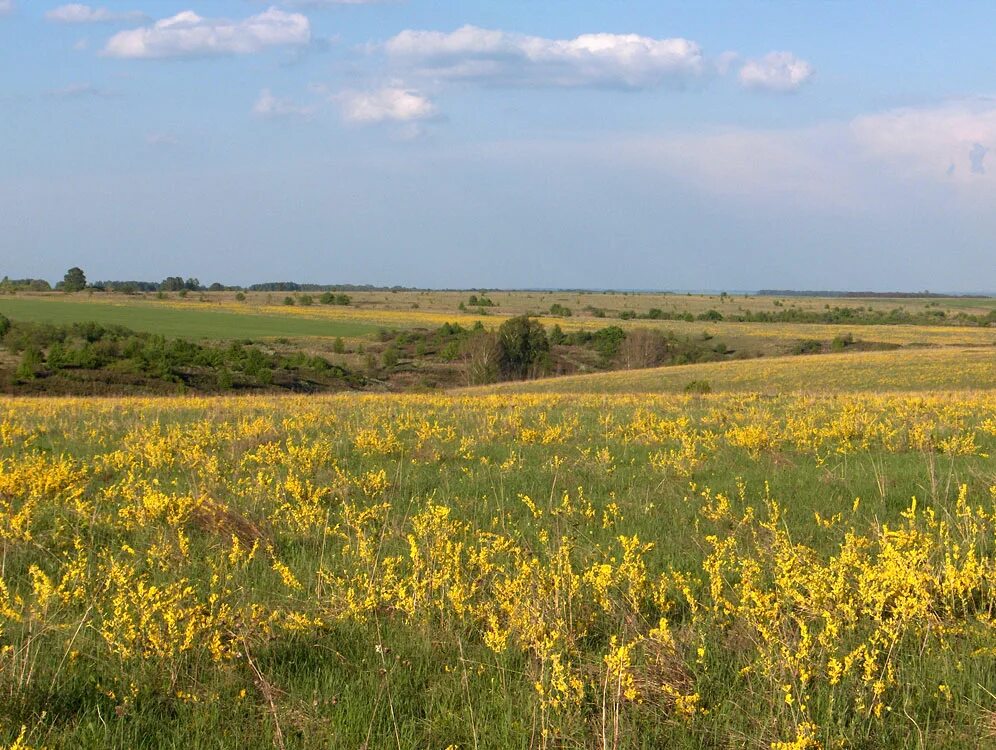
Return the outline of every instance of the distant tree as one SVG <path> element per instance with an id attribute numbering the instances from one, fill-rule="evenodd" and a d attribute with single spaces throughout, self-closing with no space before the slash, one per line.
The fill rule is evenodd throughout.
<path id="1" fill-rule="evenodd" d="M 668 343 L 666 335 L 660 331 L 647 328 L 639 328 L 628 331 L 619 347 L 619 358 L 626 369 L 652 367 L 662 364 L 666 359 L 668 352 Z"/>
<path id="2" fill-rule="evenodd" d="M 201 287 L 200 281 L 196 278 L 192 277 L 184 280 L 184 288 L 191 291 L 199 291 Z"/>
<path id="3" fill-rule="evenodd" d="M 486 331 L 482 328 L 465 340 L 462 349 L 462 356 L 468 385 L 481 385 L 495 382 L 499 376 L 501 352 L 496 333 Z"/>
<path id="4" fill-rule="evenodd" d="M 218 282 L 214 282 L 209 286 L 208 291 L 216 292 L 224 290 L 224 286 Z"/>
<path id="5" fill-rule="evenodd" d="M 83 290 L 86 286 L 86 278 L 82 269 L 78 267 L 72 267 L 65 274 L 62 285 L 62 289 L 67 292 L 77 292 Z"/>
<path id="6" fill-rule="evenodd" d="M 182 290 L 184 287 L 184 282 L 181 276 L 171 276 L 164 279 L 160 284 L 160 290 L 169 292 L 170 291 L 176 292 Z"/>
<path id="7" fill-rule="evenodd" d="M 518 316 L 505 321 L 498 329 L 499 366 L 502 376 L 509 379 L 524 378 L 539 374 L 548 367 L 550 344 L 544 327 L 537 321 L 527 316 Z"/>

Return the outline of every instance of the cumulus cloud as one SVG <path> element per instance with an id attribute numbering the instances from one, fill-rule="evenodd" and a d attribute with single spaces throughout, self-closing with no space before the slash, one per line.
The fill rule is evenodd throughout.
<path id="1" fill-rule="evenodd" d="M 270 89 L 262 89 L 252 109 L 252 114 L 257 117 L 267 119 L 272 119 L 294 117 L 309 117 L 315 112 L 312 107 L 298 105 L 290 100 L 277 97 L 273 95 Z"/>
<path id="2" fill-rule="evenodd" d="M 373 91 L 345 91 L 333 97 L 341 107 L 342 115 L 345 121 L 362 124 L 372 124 L 386 122 L 396 122 L 409 123 L 433 119 L 438 116 L 438 109 L 430 99 L 416 90 L 395 86 L 387 86 Z"/>
<path id="3" fill-rule="evenodd" d="M 633 34 L 594 33 L 581 35 L 571 39 L 554 39 L 486 29 L 468 25 L 451 32 L 405 30 L 386 42 L 382 48 L 393 61 L 439 78 L 473 80 L 520 85 L 573 87 L 590 86 L 633 88 L 649 88 L 667 84 L 682 85 L 701 76 L 706 68 L 701 50 L 695 42 L 681 38 L 654 38 Z"/>
<path id="4" fill-rule="evenodd" d="M 112 11 L 105 7 L 93 7 L 83 4 L 73 3 L 60 6 L 46 12 L 45 17 L 50 22 L 66 24 L 111 23 L 121 22 L 132 23 L 145 21 L 148 17 L 142 11 L 132 11 L 118 12 Z"/>
<path id="5" fill-rule="evenodd" d="M 206 19 L 191 11 L 185 11 L 145 27 L 118 32 L 106 44 L 104 54 L 110 57 L 155 59 L 181 57 L 198 57 L 257 53 L 271 47 L 284 46 L 303 46 L 309 44 L 312 37 L 308 18 L 298 13 L 288 13 L 272 7 L 266 11 L 242 20 Z"/>
<path id="6" fill-rule="evenodd" d="M 778 92 L 791 92 L 796 90 L 809 80 L 814 74 L 813 65 L 789 52 L 772 52 L 761 58 L 748 60 L 739 70 L 739 80 L 745 88 Z"/>

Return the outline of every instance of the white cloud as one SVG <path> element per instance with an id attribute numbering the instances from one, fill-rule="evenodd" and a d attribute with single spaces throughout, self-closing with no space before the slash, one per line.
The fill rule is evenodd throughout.
<path id="1" fill-rule="evenodd" d="M 93 7 L 83 4 L 73 3 L 60 6 L 46 12 L 45 17 L 48 21 L 57 23 L 72 24 L 131 22 L 141 22 L 148 18 L 143 12 L 137 11 L 114 12 L 105 7 Z"/>
<path id="2" fill-rule="evenodd" d="M 340 105 L 344 119 L 350 122 L 364 124 L 387 122 L 413 122 L 432 119 L 438 116 L 437 107 L 430 99 L 417 91 L 397 86 L 387 86 L 373 91 L 345 91 L 333 97 Z"/>
<path id="3" fill-rule="evenodd" d="M 46 92 L 49 97 L 66 99 L 92 97 L 107 97 L 112 95 L 108 92 L 99 88 L 91 83 L 76 83 Z"/>
<path id="4" fill-rule="evenodd" d="M 700 48 L 695 42 L 681 38 L 658 39 L 634 34 L 593 33 L 569 39 L 554 39 L 465 26 L 452 32 L 404 30 L 382 46 L 391 59 L 406 66 L 417 66 L 423 73 L 443 78 L 478 80 L 521 85 L 574 87 L 589 86 L 648 88 L 670 83 L 679 85 L 700 77 L 706 68 Z"/>
<path id="5" fill-rule="evenodd" d="M 759 59 L 748 60 L 740 70 L 739 77 L 741 84 L 746 88 L 779 92 L 794 92 L 814 75 L 813 65 L 789 52 L 772 52 Z"/>
<path id="6" fill-rule="evenodd" d="M 256 53 L 270 47 L 307 45 L 311 39 L 310 23 L 304 15 L 286 12 L 272 8 L 243 20 L 206 19 L 191 11 L 185 11 L 146 27 L 118 32 L 107 43 L 103 52 L 110 57 L 151 59 L 160 58 L 209 56 Z"/>
<path id="7" fill-rule="evenodd" d="M 263 89 L 253 106 L 252 113 L 255 117 L 266 118 L 309 117 L 314 113 L 314 109 L 310 107 L 297 105 L 288 99 L 279 98 L 273 95 L 270 89 Z"/>
<path id="8" fill-rule="evenodd" d="M 940 203 L 950 200 L 986 209 L 996 195 L 996 168 L 990 169 L 990 152 L 996 152 L 996 99 L 956 100 L 933 106 L 895 109 L 863 115 L 852 119 L 799 128 L 756 130 L 738 128 L 627 139 L 593 150 L 621 159 L 633 167 L 660 171 L 715 195 L 779 205 L 803 205 L 832 211 L 861 212 L 890 201 L 902 202 L 912 195 L 929 195 Z"/>
<path id="9" fill-rule="evenodd" d="M 179 140 L 175 134 L 167 132 L 154 132 L 147 134 L 146 141 L 150 146 L 165 147 L 178 146 Z"/>
<path id="10" fill-rule="evenodd" d="M 904 108 L 858 117 L 850 125 L 850 133 L 867 158 L 888 162 L 898 171 L 909 176 L 917 175 L 935 178 L 948 177 L 960 182 L 976 182 L 987 176 L 983 161 L 988 150 L 996 148 L 996 99 L 977 98 L 947 102 L 939 106 L 923 108 Z"/>
<path id="11" fill-rule="evenodd" d="M 0 0 L 0 16 L 6 15 L 11 13 L 16 9 L 16 4 L 14 0 Z"/>

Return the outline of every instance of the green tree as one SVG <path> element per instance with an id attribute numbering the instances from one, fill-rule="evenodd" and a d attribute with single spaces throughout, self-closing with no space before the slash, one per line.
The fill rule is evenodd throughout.
<path id="1" fill-rule="evenodd" d="M 524 315 L 512 318 L 504 322 L 498 329 L 499 367 L 503 377 L 511 379 L 531 377 L 542 373 L 549 363 L 550 344 L 544 327 L 537 321 Z"/>
<path id="2" fill-rule="evenodd" d="M 65 292 L 77 292 L 83 290 L 86 286 L 86 278 L 82 269 L 78 267 L 72 267 L 65 274 L 62 287 Z"/>

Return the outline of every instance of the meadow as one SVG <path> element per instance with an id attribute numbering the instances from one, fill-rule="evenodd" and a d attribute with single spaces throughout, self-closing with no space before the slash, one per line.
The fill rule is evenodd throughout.
<path id="1" fill-rule="evenodd" d="M 104 325 L 120 325 L 138 331 L 197 340 L 228 340 L 248 338 L 306 337 L 352 337 L 368 335 L 377 330 L 377 325 L 360 320 L 314 318 L 260 313 L 246 308 L 224 309 L 217 306 L 164 304 L 129 299 L 126 295 L 118 295 L 109 300 L 94 300 L 84 295 L 22 295 L 14 297 L 0 297 L 0 314 L 12 319 L 32 322 L 62 324 L 90 321 Z"/>
<path id="2" fill-rule="evenodd" d="M 183 747 L 544 748 L 965 748 L 996 743 L 996 469 L 996 393 L 992 390 L 881 394 L 836 392 L 807 375 L 810 393 L 681 395 L 580 393 L 125 399 L 7 399 L 0 402 L 0 741 L 17 748 Z"/>
<path id="3" fill-rule="evenodd" d="M 762 358 L 610 372 L 498 384 L 470 392 L 537 393 L 673 393 L 697 386 L 720 392 L 749 392 L 776 395 L 783 392 L 836 393 L 906 391 L 952 391 L 996 388 L 996 348 L 938 348 Z"/>

